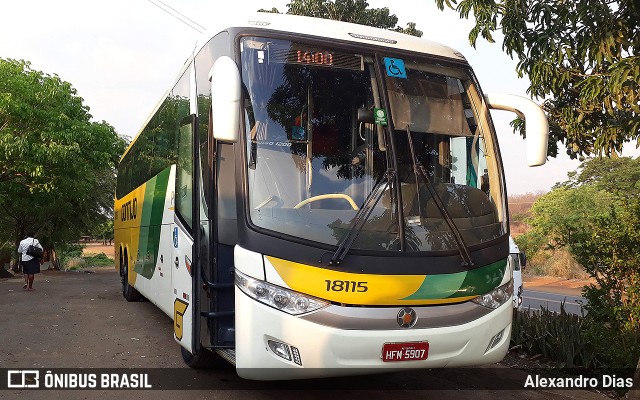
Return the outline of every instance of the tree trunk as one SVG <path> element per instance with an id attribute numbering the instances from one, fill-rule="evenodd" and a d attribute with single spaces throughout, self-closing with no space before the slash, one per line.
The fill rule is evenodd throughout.
<path id="1" fill-rule="evenodd" d="M 53 268 L 57 270 L 60 270 L 60 261 L 57 255 L 57 253 L 52 247 L 50 250 L 50 261 Z"/>
<path id="2" fill-rule="evenodd" d="M 20 238 L 16 238 L 14 242 L 14 247 L 12 253 L 14 255 L 12 258 L 11 264 L 11 269 L 15 272 L 21 272 L 21 254 L 17 252 L 17 250 L 21 240 Z"/>
<path id="3" fill-rule="evenodd" d="M 21 223 L 19 219 L 16 223 L 14 234 L 14 245 L 13 254 L 17 255 L 14 261 L 12 261 L 13 265 L 12 266 L 12 270 L 16 272 L 22 272 L 21 261 L 21 254 L 18 253 L 17 250 L 21 241 L 25 238 L 25 230 L 24 223 Z"/>

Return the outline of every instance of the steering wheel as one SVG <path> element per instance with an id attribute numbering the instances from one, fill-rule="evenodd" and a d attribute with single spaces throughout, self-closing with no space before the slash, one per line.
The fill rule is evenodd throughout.
<path id="1" fill-rule="evenodd" d="M 345 194 L 339 193 L 332 194 L 326 194 L 314 196 L 306 199 L 294 206 L 294 209 L 298 209 L 307 204 L 316 201 L 326 199 L 343 199 L 349 202 L 354 211 L 359 209 L 359 208 L 351 197 Z"/>

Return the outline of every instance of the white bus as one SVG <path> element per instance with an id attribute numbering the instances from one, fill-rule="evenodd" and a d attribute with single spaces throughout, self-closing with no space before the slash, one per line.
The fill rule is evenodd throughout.
<path id="1" fill-rule="evenodd" d="M 512 110 L 526 118 L 528 165 L 545 163 L 548 131 L 544 114 L 533 102 L 516 96 L 485 96 L 463 55 L 438 43 L 390 31 L 334 21 L 264 13 L 238 21 L 229 21 L 199 43 L 175 81 L 120 160 L 117 183 L 115 237 L 116 267 L 122 276 L 123 296 L 130 301 L 146 297 L 174 319 L 174 334 L 186 363 L 197 368 L 221 357 L 235 365 L 240 376 L 252 379 L 280 379 L 343 375 L 404 368 L 452 367 L 495 363 L 503 358 L 508 348 L 512 318 L 512 273 L 508 266 L 509 236 L 503 168 L 489 108 Z"/>

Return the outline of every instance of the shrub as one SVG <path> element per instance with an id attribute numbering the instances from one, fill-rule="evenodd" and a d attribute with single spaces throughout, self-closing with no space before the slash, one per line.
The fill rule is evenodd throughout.
<path id="1" fill-rule="evenodd" d="M 539 311 L 519 310 L 514 321 L 511 339 L 511 344 L 531 355 L 541 355 L 545 358 L 556 362 L 556 366 L 561 367 L 573 368 L 578 367 L 591 368 L 595 367 L 596 357 L 595 350 L 588 342 L 582 334 L 586 329 L 587 322 L 583 317 L 567 313 L 564 308 L 564 304 L 561 304 L 561 313 L 556 313 L 543 307 Z"/>
<path id="2" fill-rule="evenodd" d="M 83 258 L 89 266 L 97 267 L 110 266 L 114 266 L 114 260 L 109 257 L 103 253 L 85 256 Z"/>
<path id="3" fill-rule="evenodd" d="M 64 265 L 64 269 L 67 270 L 80 270 L 86 267 L 86 262 L 83 258 L 79 257 L 70 257 L 65 260 Z"/>
<path id="4" fill-rule="evenodd" d="M 13 246 L 8 243 L 2 244 L 4 243 L 0 243 L 0 268 L 3 268 L 5 263 L 10 263 L 11 260 L 14 254 L 14 250 Z"/>
<path id="5" fill-rule="evenodd" d="M 63 244 L 57 249 L 58 257 L 60 261 L 60 269 L 70 269 L 68 264 L 70 260 L 77 258 L 81 258 L 84 247 L 83 245 L 74 243 L 67 244 Z M 77 260 L 73 262 L 77 264 Z"/>
<path id="6" fill-rule="evenodd" d="M 552 361 L 556 367 L 567 368 L 582 368 L 589 370 L 635 369 L 640 353 L 640 332 L 619 330 L 607 324 L 598 323 L 592 317 L 568 314 L 561 304 L 561 312 L 557 313 L 541 307 L 541 311 L 519 310 L 516 314 L 512 329 L 511 346 L 530 355 L 541 355 L 546 359 Z"/>
<path id="7" fill-rule="evenodd" d="M 575 261 L 575 259 L 566 248 L 543 250 L 536 252 L 533 256 L 528 258 L 528 263 L 526 272 L 535 275 L 560 277 L 570 279 L 589 279 L 589 275 L 581 265 Z"/>

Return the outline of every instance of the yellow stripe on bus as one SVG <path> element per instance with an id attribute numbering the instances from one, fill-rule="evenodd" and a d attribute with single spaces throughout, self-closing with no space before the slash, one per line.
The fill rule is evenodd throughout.
<path id="1" fill-rule="evenodd" d="M 130 285 L 134 286 L 138 275 L 134 270 L 138 254 L 140 231 L 140 220 L 144 204 L 144 195 L 146 188 L 146 183 L 140 186 L 130 193 L 120 199 L 116 199 L 114 206 L 115 210 L 114 221 L 114 242 L 115 246 L 123 246 L 123 252 L 125 248 L 128 255 L 128 281 Z M 116 262 L 116 270 L 120 267 Z"/>
<path id="2" fill-rule="evenodd" d="M 445 304 L 464 302 L 476 296 L 470 296 L 439 299 L 420 299 L 402 300 L 419 290 L 427 275 L 384 275 L 362 274 L 343 272 L 310 266 L 269 256 L 265 256 L 285 283 L 293 290 L 337 303 L 360 305 L 412 305 Z"/>

